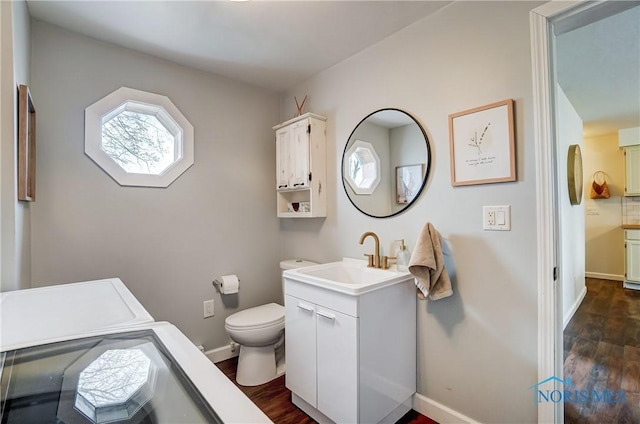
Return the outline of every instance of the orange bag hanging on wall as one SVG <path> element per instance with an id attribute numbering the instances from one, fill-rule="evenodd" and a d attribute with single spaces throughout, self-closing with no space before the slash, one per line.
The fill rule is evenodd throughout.
<path id="1" fill-rule="evenodd" d="M 594 181 L 593 181 L 591 189 L 591 193 L 590 198 L 593 199 L 606 199 L 610 198 L 610 192 L 606 180 L 606 174 L 601 171 L 597 171 L 593 176 Z M 600 178 L 602 182 L 599 182 Z"/>

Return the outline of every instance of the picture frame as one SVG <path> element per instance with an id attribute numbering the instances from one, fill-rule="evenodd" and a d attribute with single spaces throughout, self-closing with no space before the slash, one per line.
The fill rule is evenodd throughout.
<path id="1" fill-rule="evenodd" d="M 419 163 L 419 164 L 396 166 L 396 204 L 410 204 L 419 192 L 423 181 L 425 170 L 425 163 Z"/>
<path id="2" fill-rule="evenodd" d="M 515 142 L 514 127 L 513 98 L 501 101 L 449 115 L 450 151 L 450 159 L 451 181 L 452 186 L 461 186 L 516 181 Z"/>
<path id="3" fill-rule="evenodd" d="M 36 147 L 36 113 L 29 89 L 26 85 L 18 85 L 18 128 L 17 153 L 18 192 L 17 196 L 19 201 L 35 201 L 36 189 L 36 185 L 35 181 L 36 175 L 35 163 Z"/>

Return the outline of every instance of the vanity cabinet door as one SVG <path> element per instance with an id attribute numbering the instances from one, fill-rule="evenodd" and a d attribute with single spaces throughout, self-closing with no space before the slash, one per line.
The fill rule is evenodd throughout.
<path id="1" fill-rule="evenodd" d="M 285 329 L 286 377 L 286 387 L 299 396 L 312 406 L 317 407 L 316 352 L 316 308 L 314 304 L 286 294 L 285 299 Z"/>
<path id="2" fill-rule="evenodd" d="M 336 423 L 358 423 L 358 333 L 358 319 L 333 310 L 317 306 L 317 376 L 318 382 L 317 409 Z"/>

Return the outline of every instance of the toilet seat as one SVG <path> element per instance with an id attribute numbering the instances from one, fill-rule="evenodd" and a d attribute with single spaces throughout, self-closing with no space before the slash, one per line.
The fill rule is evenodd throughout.
<path id="1" fill-rule="evenodd" d="M 283 306 L 275 303 L 271 303 L 240 311 L 231 315 L 225 319 L 225 327 L 232 330 L 254 330 L 283 325 L 284 321 L 285 310 Z"/>

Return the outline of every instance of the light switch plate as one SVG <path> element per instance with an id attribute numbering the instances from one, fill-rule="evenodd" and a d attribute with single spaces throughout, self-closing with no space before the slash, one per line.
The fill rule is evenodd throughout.
<path id="1" fill-rule="evenodd" d="M 511 218 L 510 205 L 504 205 L 502 206 L 483 206 L 483 230 L 488 231 L 511 231 Z"/>

